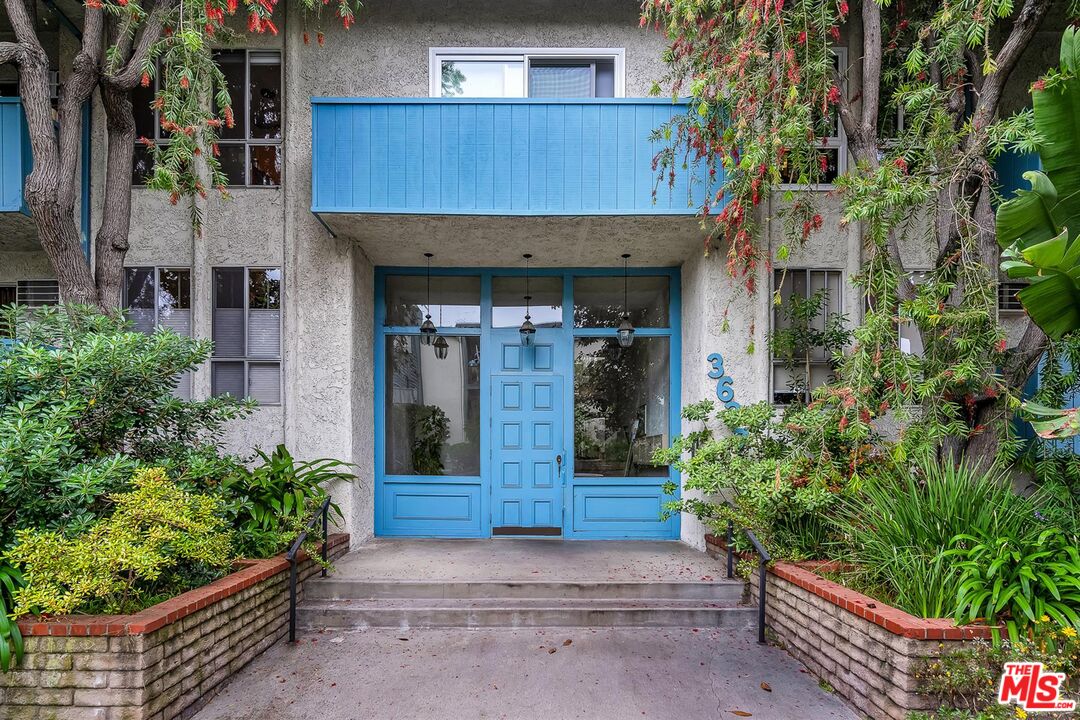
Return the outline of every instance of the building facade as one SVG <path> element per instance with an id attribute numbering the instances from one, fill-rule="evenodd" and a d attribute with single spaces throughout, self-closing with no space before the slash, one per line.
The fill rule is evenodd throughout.
<path id="1" fill-rule="evenodd" d="M 333 489 L 353 535 L 483 537 L 512 534 L 582 538 L 676 538 L 701 547 L 703 530 L 692 517 L 662 517 L 666 483 L 680 481 L 670 468 L 653 465 L 650 455 L 681 431 L 680 407 L 707 398 L 730 401 L 786 400 L 799 380 L 768 354 L 766 338 L 775 321 L 770 291 L 807 296 L 828 289 L 825 313 L 861 314 L 861 300 L 847 282 L 862 264 L 858 229 L 841 226 L 833 200 L 822 232 L 790 257 L 786 274 L 761 271 L 756 296 L 725 276 L 723 253 L 705 254 L 697 209 L 706 189 L 706 174 L 691 163 L 669 186 L 655 177 L 651 132 L 685 107 L 646 95 L 664 75 L 662 36 L 638 27 L 636 4 L 616 0 L 428 3 L 409 0 L 366 7 L 352 31 L 328 26 L 325 45 L 305 44 L 303 22 L 289 9 L 274 36 L 244 36 L 248 46 L 220 51 L 239 121 L 220 143 L 232 199 L 198 199 L 203 232 L 192 231 L 190 210 L 140 186 L 147 158 L 137 154 L 125 302 L 138 329 L 163 326 L 216 341 L 212 362 L 180 380 L 179 394 L 197 399 L 223 392 L 260 400 L 253 416 L 232 426 L 224 444 L 239 453 L 284 442 L 299 457 L 337 457 L 357 465 L 358 481 Z M 0 193 L 0 302 L 54 303 L 52 270 L 21 207 L 21 181 L 29 157 L 20 154 L 17 97 L 0 102 L 4 173 Z M 106 139 L 91 129 L 85 163 L 84 219 L 87 237 L 97 230 Z M 155 138 L 151 87 L 137 100 L 139 133 Z M 53 51 L 59 61 L 75 51 L 71 31 L 58 25 Z M 812 383 L 828 377 L 826 357 L 806 358 Z M 830 142 L 838 171 L 847 161 L 842 131 Z M 621 343 L 618 329 L 625 316 L 634 326 L 632 343 Z M 0 95 L 13 96 L 10 77 L 0 75 Z M 420 327 L 429 316 L 437 332 L 428 338 Z M 93 128 L 104 126 L 100 108 L 92 109 Z M 536 331 L 523 340 L 526 314 Z"/>

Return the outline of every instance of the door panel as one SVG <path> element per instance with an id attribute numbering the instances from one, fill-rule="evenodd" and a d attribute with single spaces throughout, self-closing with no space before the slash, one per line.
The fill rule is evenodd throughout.
<path id="1" fill-rule="evenodd" d="M 492 436 L 492 527 L 497 535 L 500 528 L 561 528 L 563 519 L 563 481 L 568 455 L 563 447 L 564 410 L 563 405 L 564 376 L 556 372 L 558 354 L 554 343 L 539 338 L 534 346 L 525 349 L 520 344 L 516 333 L 501 333 L 497 341 L 501 366 L 491 377 Z"/>

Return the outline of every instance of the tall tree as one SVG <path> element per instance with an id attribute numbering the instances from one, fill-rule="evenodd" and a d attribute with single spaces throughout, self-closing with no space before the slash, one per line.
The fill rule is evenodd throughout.
<path id="1" fill-rule="evenodd" d="M 751 291 L 761 270 L 783 261 L 824 224 L 820 204 L 837 200 L 808 189 L 826 179 L 835 182 L 844 224 L 856 223 L 863 239 L 865 267 L 855 281 L 865 295 L 867 312 L 841 365 L 838 381 L 818 392 L 816 402 L 835 411 L 841 429 L 871 435 L 874 419 L 889 413 L 901 422 L 901 449 L 991 460 L 1012 447 L 1008 421 L 1019 393 L 1047 344 L 1046 336 L 1028 321 L 1019 342 L 1010 348 L 997 317 L 997 270 L 1001 251 L 995 239 L 993 158 L 1007 146 L 1032 151 L 1036 142 L 1029 110 L 1003 118 L 1002 95 L 1054 0 L 980 0 L 912 1 L 849 0 L 644 0 L 641 22 L 665 33 L 670 43 L 665 55 L 674 93 L 694 97 L 693 110 L 656 133 L 671 142 L 657 160 L 663 174 L 690 156 L 706 162 L 725 179 L 700 211 L 712 244 L 726 250 L 730 275 L 744 280 Z M 837 158 L 822 146 L 841 122 L 853 163 L 834 179 Z M 916 283 L 902 250 L 917 243 L 934 259 L 932 273 Z M 902 322 L 918 328 L 926 349 L 918 356 L 900 351 L 897 328 Z M 771 254 L 761 231 L 766 223 L 781 223 L 785 242 Z M 846 66 L 835 49 L 844 34 L 850 47 Z M 801 189 L 781 191 L 787 182 Z"/>
<path id="2" fill-rule="evenodd" d="M 167 192 L 173 203 L 215 190 L 225 194 L 226 181 L 216 156 L 217 128 L 233 123 L 232 102 L 222 73 L 215 63 L 212 47 L 236 38 L 227 25 L 227 17 L 244 12 L 249 33 L 278 33 L 274 19 L 277 0 L 244 0 L 242 9 L 239 0 L 86 0 L 81 45 L 65 74 L 54 121 L 49 84 L 50 61 L 40 36 L 36 0 L 3 0 L 3 6 L 16 41 L 0 43 L 0 63 L 13 63 L 19 72 L 19 91 L 29 130 L 33 168 L 25 183 L 25 197 L 40 239 L 58 278 L 62 300 L 112 309 L 120 303 L 123 261 L 128 248 L 131 207 L 131 175 L 136 136 L 131 92 L 140 84 L 146 88 L 159 71 L 162 75 L 154 105 L 159 112 L 162 129 L 170 132 L 170 143 L 153 149 L 154 167 L 147 186 Z M 96 90 L 100 94 L 108 143 L 101 224 L 94 241 L 94 268 L 88 265 L 82 249 L 77 210 L 79 160 L 83 131 L 82 105 L 91 100 Z M 333 13 L 347 29 L 353 22 L 361 0 L 334 0 Z M 329 0 L 295 0 L 303 15 L 317 22 Z"/>

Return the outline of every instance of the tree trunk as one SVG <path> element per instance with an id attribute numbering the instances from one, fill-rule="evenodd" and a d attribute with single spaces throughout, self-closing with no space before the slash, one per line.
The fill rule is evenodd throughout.
<path id="1" fill-rule="evenodd" d="M 101 224 L 95 240 L 95 265 L 98 293 L 97 301 L 102 308 L 115 308 L 120 307 L 124 258 L 129 247 L 131 204 L 131 172 L 136 134 L 130 91 L 118 88 L 106 79 L 101 85 L 101 94 L 107 119 L 108 148 L 104 196 L 104 211 Z"/>

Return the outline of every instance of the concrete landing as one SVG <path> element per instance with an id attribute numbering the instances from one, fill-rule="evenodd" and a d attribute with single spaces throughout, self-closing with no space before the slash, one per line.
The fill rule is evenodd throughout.
<path id="1" fill-rule="evenodd" d="M 501 539 L 441 541 L 385 540 L 363 545 L 339 561 L 331 577 L 309 581 L 296 620 L 301 630 L 351 630 L 380 627 L 412 628 L 577 627 L 664 627 L 685 626 L 745 628 L 754 622 L 754 610 L 739 604 L 745 587 L 741 581 L 726 579 L 722 564 L 682 544 L 669 542 L 570 542 L 546 540 Z"/>
<path id="2" fill-rule="evenodd" d="M 858 715 L 835 696 L 820 689 L 817 680 L 781 649 L 757 645 L 752 631 L 710 630 L 698 628 L 636 629 L 549 628 L 522 630 L 383 630 L 305 635 L 297 646 L 277 643 L 239 673 L 193 720 L 461 720 L 465 719 L 550 720 L 612 720 L 645 719 L 714 720 L 736 717 L 734 710 L 758 720 L 858 720 Z"/>
<path id="3" fill-rule="evenodd" d="M 409 540 L 377 539 L 358 546 L 335 563 L 335 577 L 340 579 L 434 581 L 535 581 L 542 580 L 562 582 L 709 582 L 725 580 L 725 566 L 704 553 L 675 541 L 577 541 L 501 538 L 489 540 Z"/>

